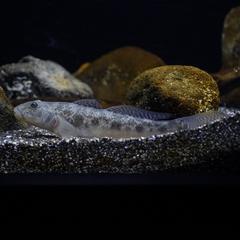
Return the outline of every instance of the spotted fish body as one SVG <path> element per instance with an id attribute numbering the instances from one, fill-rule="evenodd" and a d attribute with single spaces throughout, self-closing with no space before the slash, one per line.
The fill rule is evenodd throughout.
<path id="1" fill-rule="evenodd" d="M 226 113 L 223 111 L 212 111 L 188 117 L 180 118 L 172 120 L 154 121 L 147 119 L 143 119 L 117 113 L 106 110 L 83 106 L 74 103 L 58 102 L 46 102 L 37 100 L 35 101 L 25 103 L 18 106 L 14 109 L 16 117 L 21 118 L 30 124 L 47 129 L 62 137 L 84 137 L 88 138 L 97 137 L 127 138 L 134 137 L 142 137 L 173 132 L 182 130 L 191 129 L 225 117 Z"/>
<path id="2" fill-rule="evenodd" d="M 156 112 L 145 110 L 134 106 L 126 105 L 120 105 L 118 106 L 113 106 L 105 109 L 105 110 L 117 113 L 124 115 L 132 116 L 136 118 L 140 118 L 147 119 L 155 121 L 162 120 L 167 120 L 172 119 L 177 117 L 175 115 L 170 113 Z M 75 103 L 82 106 L 93 107 L 93 108 L 102 109 L 101 104 L 95 99 L 83 99 L 73 102 Z"/>

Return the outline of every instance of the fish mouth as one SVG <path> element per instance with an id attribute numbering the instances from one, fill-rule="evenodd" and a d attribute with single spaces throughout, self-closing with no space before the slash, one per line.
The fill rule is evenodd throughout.
<path id="1" fill-rule="evenodd" d="M 21 111 L 17 108 L 14 108 L 14 114 L 15 118 L 23 123 L 25 127 L 29 127 L 32 125 L 30 124 L 29 124 L 28 120 L 27 122 L 24 116 Z"/>
<path id="2" fill-rule="evenodd" d="M 17 108 L 14 108 L 14 115 L 16 119 L 22 122 L 25 122 L 28 126 L 28 123 L 25 118 L 21 111 Z"/>
<path id="3" fill-rule="evenodd" d="M 23 115 L 22 114 L 19 110 L 18 108 L 14 108 L 14 114 L 16 118 L 20 120 L 24 119 Z"/>

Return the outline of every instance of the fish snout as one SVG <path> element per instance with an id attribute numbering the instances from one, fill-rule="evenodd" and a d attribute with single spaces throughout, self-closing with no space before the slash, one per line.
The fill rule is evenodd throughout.
<path id="1" fill-rule="evenodd" d="M 14 110 L 14 115 L 16 118 L 18 120 L 22 123 L 24 127 L 30 127 L 31 125 L 26 119 L 19 108 L 17 107 L 15 107 Z"/>
<path id="2" fill-rule="evenodd" d="M 22 113 L 18 107 L 15 107 L 14 110 L 14 114 L 17 119 L 23 119 L 23 117 Z"/>

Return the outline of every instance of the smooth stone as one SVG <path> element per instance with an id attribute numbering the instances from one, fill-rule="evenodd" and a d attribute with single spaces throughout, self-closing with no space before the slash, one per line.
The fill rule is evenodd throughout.
<path id="1" fill-rule="evenodd" d="M 198 68 L 192 66 L 170 65 L 158 67 L 145 71 L 133 80 L 128 90 L 127 95 L 128 103 L 148 110 L 155 111 L 172 113 L 181 116 L 194 114 L 204 112 L 218 108 L 220 103 L 218 86 L 215 80 L 206 72 Z"/>
<path id="2" fill-rule="evenodd" d="M 76 76 L 78 76 L 88 68 L 91 66 L 91 63 L 87 62 L 82 64 L 81 64 L 79 68 L 74 74 Z"/>
<path id="3" fill-rule="evenodd" d="M 106 54 L 97 59 L 90 64 L 82 65 L 76 73 L 76 77 L 82 81 L 87 83 L 93 89 L 95 97 L 99 100 L 108 103 L 107 106 L 116 105 L 124 103 L 127 90 L 131 81 L 139 74 L 148 69 L 155 67 L 160 66 L 165 64 L 161 58 L 156 55 L 137 47 L 122 47 Z"/>
<path id="4" fill-rule="evenodd" d="M 240 66 L 240 19 L 240 7 L 236 7 L 236 8 L 231 9 L 229 13 L 227 15 L 224 22 L 222 37 L 222 56 L 223 68 L 227 68 L 236 67 Z"/>

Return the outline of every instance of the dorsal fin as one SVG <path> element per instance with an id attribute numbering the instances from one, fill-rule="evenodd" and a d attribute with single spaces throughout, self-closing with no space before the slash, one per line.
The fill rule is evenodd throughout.
<path id="1" fill-rule="evenodd" d="M 169 113 L 155 112 L 146 110 L 136 107 L 128 105 L 121 105 L 117 106 L 114 106 L 106 109 L 106 110 L 117 113 L 125 115 L 127 115 L 138 118 L 147 119 L 155 121 L 163 120 L 167 120 L 171 119 L 176 118 L 174 114 Z"/>
<path id="2" fill-rule="evenodd" d="M 97 108 L 95 109 L 100 109 L 102 108 L 99 102 L 95 99 L 82 99 L 80 100 L 74 101 L 73 103 L 84 106 L 88 107 Z"/>

